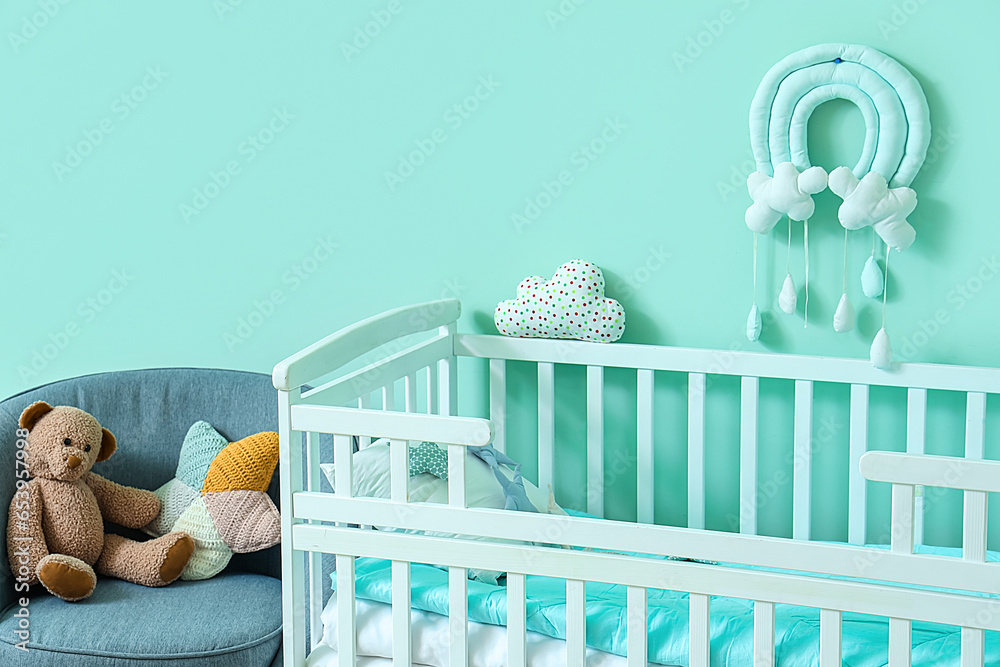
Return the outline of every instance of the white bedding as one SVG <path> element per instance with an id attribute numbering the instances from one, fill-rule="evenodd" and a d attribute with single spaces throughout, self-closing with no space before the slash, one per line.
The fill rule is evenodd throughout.
<path id="1" fill-rule="evenodd" d="M 358 667 L 379 667 L 391 665 L 392 647 L 392 605 L 358 599 L 356 605 Z M 448 667 L 448 617 L 418 610 L 411 610 L 411 641 L 413 665 L 420 667 Z M 468 627 L 469 655 L 469 667 L 506 667 L 506 627 L 469 622 Z M 324 628 L 324 639 L 310 655 L 306 663 L 307 667 L 335 667 L 337 659 L 337 597 L 334 593 L 322 613 Z M 566 646 L 565 641 L 528 631 L 527 636 L 528 667 L 566 667 Z M 587 648 L 586 667 L 625 667 L 626 661 L 623 657 Z M 650 667 L 661 667 L 650 662 Z"/>

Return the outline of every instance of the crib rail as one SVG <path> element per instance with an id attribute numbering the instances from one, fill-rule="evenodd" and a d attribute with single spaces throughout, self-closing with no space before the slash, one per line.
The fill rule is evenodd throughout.
<path id="1" fill-rule="evenodd" d="M 430 330 L 454 323 L 462 313 L 459 300 L 449 299 L 429 302 L 395 309 L 341 329 L 278 363 L 274 368 L 272 377 L 275 388 L 282 391 L 292 390 L 334 371 L 389 342 L 405 336 Z"/>

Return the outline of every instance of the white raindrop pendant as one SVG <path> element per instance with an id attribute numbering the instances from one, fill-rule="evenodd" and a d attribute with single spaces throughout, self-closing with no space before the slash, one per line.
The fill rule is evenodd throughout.
<path id="1" fill-rule="evenodd" d="M 751 309 L 748 316 L 746 328 L 747 339 L 753 343 L 759 339 L 762 328 L 762 319 L 758 308 L 756 304 L 754 304 Z"/>
<path id="2" fill-rule="evenodd" d="M 778 304 L 782 311 L 790 315 L 795 311 L 797 303 L 797 295 L 793 279 L 790 272 L 786 277 L 778 297 Z"/>
<path id="3" fill-rule="evenodd" d="M 841 333 L 849 332 L 854 328 L 856 320 L 856 312 L 846 293 L 841 296 L 841 298 L 833 318 L 833 325 L 836 332 Z"/>
<path id="4" fill-rule="evenodd" d="M 892 350 L 888 335 L 882 327 L 875 336 L 870 352 L 871 363 L 877 368 L 881 370 L 887 370 L 890 368 L 892 359 Z"/>
<path id="5" fill-rule="evenodd" d="M 873 254 L 866 262 L 863 268 L 861 276 L 862 290 L 866 297 L 876 298 L 882 295 L 884 287 L 884 275 Z"/>

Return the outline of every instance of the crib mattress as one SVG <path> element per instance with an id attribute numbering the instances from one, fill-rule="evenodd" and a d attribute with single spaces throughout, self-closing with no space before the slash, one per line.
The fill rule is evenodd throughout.
<path id="1" fill-rule="evenodd" d="M 358 599 L 356 605 L 356 616 L 358 643 L 358 667 L 379 667 L 392 665 L 392 608 L 390 604 Z M 414 667 L 449 667 L 448 644 L 449 630 L 447 616 L 413 609 L 411 619 L 411 647 Z M 470 654 L 469 667 L 507 667 L 506 627 L 470 621 L 468 627 Z M 527 667 L 566 667 L 566 641 L 530 631 L 526 635 Z M 309 656 L 305 667 L 336 667 L 338 658 L 336 630 L 337 626 L 337 598 L 335 592 L 322 613 L 324 629 L 323 640 Z M 623 657 L 590 648 L 587 652 L 586 667 L 626 667 L 626 661 Z"/>
<path id="2" fill-rule="evenodd" d="M 653 664 L 686 665 L 688 649 L 688 599 L 685 593 L 648 589 L 649 632 L 648 636 L 649 658 Z M 713 665 L 740 667 L 753 663 L 753 601 L 713 596 L 711 603 L 711 659 Z M 625 656 L 626 592 L 623 586 L 587 582 L 587 645 L 609 655 Z M 776 662 L 783 667 L 814 666 L 819 644 L 819 610 L 780 604 L 775 606 Z M 854 667 L 883 666 L 888 662 L 888 619 L 858 614 L 843 613 L 843 660 Z M 558 640 L 565 638 L 565 581 L 560 579 L 527 576 L 527 630 Z M 958 664 L 960 653 L 960 628 L 914 621 L 912 631 L 914 667 Z M 412 597 L 413 608 L 446 617 L 448 605 L 447 573 L 430 565 L 412 564 Z M 360 558 L 356 562 L 356 590 L 359 600 L 391 603 L 391 569 L 388 561 Z M 469 581 L 469 619 L 502 627 L 506 621 L 506 588 Z M 1000 633 L 985 632 L 985 664 L 1000 667 Z M 918 547 L 918 551 L 960 558 L 961 550 L 935 547 Z M 1000 558 L 993 551 L 987 556 L 992 562 Z M 564 643 L 560 642 L 559 655 L 565 655 Z M 722 563 L 718 567 L 744 567 Z M 385 632 L 391 644 L 391 629 Z"/>

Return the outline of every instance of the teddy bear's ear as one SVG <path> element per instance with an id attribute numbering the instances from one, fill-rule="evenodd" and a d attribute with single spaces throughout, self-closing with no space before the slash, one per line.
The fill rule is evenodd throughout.
<path id="1" fill-rule="evenodd" d="M 102 427 L 102 438 L 100 451 L 96 460 L 96 462 L 107 460 L 116 451 L 116 437 L 107 429 Z"/>
<path id="2" fill-rule="evenodd" d="M 55 408 L 43 401 L 39 401 L 32 404 L 23 411 L 19 419 L 19 427 L 31 431 L 40 419 Z"/>

